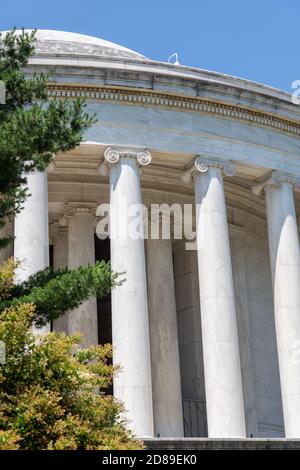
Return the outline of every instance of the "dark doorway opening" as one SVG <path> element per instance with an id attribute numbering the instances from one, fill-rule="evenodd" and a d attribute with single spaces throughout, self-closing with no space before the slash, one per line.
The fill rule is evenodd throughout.
<path id="1" fill-rule="evenodd" d="M 98 330 L 98 344 L 102 345 L 108 343 L 112 344 L 112 332 L 111 309 L 111 296 L 110 294 L 105 297 L 101 299 L 97 298 L 97 308 Z M 98 261 L 104 260 L 105 262 L 110 261 L 110 242 L 109 238 L 102 240 L 95 235 L 95 260 Z M 105 389 L 105 394 L 113 395 L 113 385 L 112 385 Z"/>
<path id="2" fill-rule="evenodd" d="M 98 330 L 98 343 L 103 344 L 112 343 L 112 335 L 111 312 L 111 296 L 110 294 L 105 297 L 101 299 L 97 299 Z M 110 242 L 109 238 L 102 240 L 95 235 L 95 257 L 96 261 L 110 261 Z"/>

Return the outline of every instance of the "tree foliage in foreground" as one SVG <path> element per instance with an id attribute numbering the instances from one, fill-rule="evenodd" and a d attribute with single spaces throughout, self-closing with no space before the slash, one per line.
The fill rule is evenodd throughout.
<path id="1" fill-rule="evenodd" d="M 78 337 L 55 333 L 45 335 L 36 340 L 30 331 L 31 320 L 34 315 L 34 306 L 30 304 L 22 304 L 5 310 L 0 313 L 0 339 L 6 343 L 6 363 L 0 366 L 0 449 L 52 450 L 117 449 L 138 449 L 142 446 L 132 438 L 121 418 L 122 406 L 112 396 L 104 395 L 103 391 L 110 385 L 115 369 L 107 362 L 111 355 L 111 345 L 94 347 L 74 353 L 74 348 L 79 341 Z"/>
<path id="2" fill-rule="evenodd" d="M 36 74 L 27 78 L 22 71 L 34 53 L 35 43 L 35 31 L 28 33 L 24 31 L 19 35 L 14 30 L 4 35 L 0 33 L 0 81 L 4 83 L 6 88 L 6 103 L 0 105 L 0 228 L 4 226 L 7 217 L 19 211 L 28 193 L 26 186 L 26 173 L 36 170 L 45 170 L 56 153 L 71 150 L 82 141 L 84 131 L 93 124 L 95 120 L 94 116 L 90 117 L 85 111 L 85 103 L 81 100 L 60 100 L 48 99 L 47 86 L 49 76 L 45 74 Z M 7 238 L 0 238 L 0 248 L 8 244 L 11 239 Z"/>
<path id="3" fill-rule="evenodd" d="M 62 309 L 59 298 L 64 295 L 69 303 L 73 294 L 79 300 L 80 295 L 76 293 L 76 285 L 80 290 L 80 283 L 82 279 L 89 287 L 81 293 L 81 298 L 85 297 L 89 290 L 104 296 L 114 282 L 108 265 L 100 264 L 93 268 L 82 268 L 75 283 L 76 271 L 55 273 L 50 270 L 37 274 L 20 286 L 14 286 L 14 265 L 11 260 L 0 266 L 0 297 L 3 302 L 11 302 L 9 306 L 3 307 L 0 313 L 0 341 L 4 341 L 6 348 L 6 362 L 0 365 L 0 450 L 11 449 L 41 450 L 128 449 L 141 449 L 141 444 L 133 439 L 122 418 L 122 405 L 111 396 L 104 394 L 105 389 L 111 384 L 113 375 L 118 372 L 110 363 L 112 351 L 110 345 L 98 346 L 83 350 L 77 350 L 81 337 L 66 335 L 62 333 L 51 333 L 35 338 L 31 331 L 32 322 L 37 318 L 37 310 L 46 313 L 49 300 L 49 312 L 57 312 Z M 51 303 L 50 292 L 54 294 L 56 300 Z M 18 295 L 18 302 L 14 302 L 14 295 Z M 44 297 L 40 294 L 44 290 Z"/>
<path id="4" fill-rule="evenodd" d="M 35 311 L 32 319 L 37 326 L 41 326 L 58 318 L 67 311 L 76 308 L 83 302 L 92 296 L 96 296 L 102 298 L 108 294 L 118 281 L 118 274 L 112 273 L 110 264 L 103 261 L 99 262 L 92 266 L 82 266 L 75 270 L 67 270 L 67 269 L 55 271 L 50 267 L 32 276 L 26 281 L 20 284 L 14 284 L 13 279 L 15 264 L 13 260 L 9 260 L 0 268 L 0 312 L 9 307 L 16 307 L 25 303 L 30 303 L 35 305 Z"/>

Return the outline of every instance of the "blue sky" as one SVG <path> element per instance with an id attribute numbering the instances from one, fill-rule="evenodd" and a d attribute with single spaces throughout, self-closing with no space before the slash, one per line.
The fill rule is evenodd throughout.
<path id="1" fill-rule="evenodd" d="M 65 30 L 97 36 L 123 45 L 136 50 L 153 59 L 166 61 L 172 52 L 178 52 L 182 64 L 213 70 L 246 78 L 286 90 L 291 92 L 291 82 L 300 78 L 300 43 L 299 39 L 300 21 L 300 0 L 128 0 L 0 0 L 0 30 L 6 30 L 14 26 L 21 27 Z"/>

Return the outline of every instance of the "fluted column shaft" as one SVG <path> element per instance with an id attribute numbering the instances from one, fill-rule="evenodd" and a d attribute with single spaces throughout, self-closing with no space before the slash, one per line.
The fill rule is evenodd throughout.
<path id="1" fill-rule="evenodd" d="M 166 437 L 183 437 L 183 420 L 181 386 L 179 354 L 176 307 L 173 264 L 172 255 L 172 244 L 171 239 L 147 239 L 146 244 L 149 311 L 150 327 L 150 336 L 152 367 L 153 397 L 154 421 L 155 436 Z"/>
<path id="2" fill-rule="evenodd" d="M 16 274 L 17 280 L 21 281 L 25 280 L 31 275 L 45 268 L 49 265 L 49 239 L 48 216 L 48 197 L 47 176 L 47 172 L 37 172 L 27 175 L 28 187 L 30 195 L 25 202 L 22 210 L 15 218 L 15 232 L 14 255 L 15 259 L 21 261 L 21 266 L 17 269 Z"/>
<path id="3" fill-rule="evenodd" d="M 54 237 L 53 248 L 53 265 L 54 269 L 62 269 L 68 267 L 68 234 L 66 228 L 60 228 L 57 232 Z M 53 327 L 55 331 L 61 331 L 67 333 L 68 331 L 68 312 L 67 312 L 53 322 Z"/>
<path id="4" fill-rule="evenodd" d="M 67 209 L 68 221 L 68 268 L 75 269 L 81 266 L 91 265 L 95 265 L 95 247 L 94 240 L 95 224 L 94 217 L 91 213 L 91 208 L 83 206 Z M 82 337 L 81 347 L 87 347 L 98 344 L 97 309 L 97 305 L 96 298 L 93 297 L 84 302 L 77 308 L 68 313 L 68 334 L 81 333 Z"/>
<path id="5" fill-rule="evenodd" d="M 245 422 L 239 348 L 234 292 L 225 197 L 222 172 L 232 175 L 234 171 L 233 166 L 219 161 L 207 161 L 197 158 L 195 163 L 196 169 L 194 177 L 197 219 L 197 243 L 203 347 L 206 398 L 208 429 L 209 437 L 220 438 L 245 437 Z"/>
<path id="6" fill-rule="evenodd" d="M 26 281 L 28 277 L 49 266 L 49 238 L 48 215 L 48 195 L 47 172 L 34 172 L 27 175 L 28 187 L 30 195 L 25 202 L 23 208 L 20 213 L 15 216 L 15 222 L 14 258 L 22 263 L 16 270 L 16 281 Z M 37 328 L 33 327 L 33 332 L 36 334 L 46 333 L 51 329 L 49 324 L 42 328 Z"/>
<path id="7" fill-rule="evenodd" d="M 293 193 L 294 185 L 300 186 L 300 181 L 295 179 L 292 175 L 278 172 L 273 172 L 272 176 L 259 186 L 253 189 L 265 189 L 270 258 L 273 286 L 275 321 L 279 365 L 285 432 L 287 438 L 300 438 L 300 308 L 300 257 L 298 232 Z"/>
<path id="8" fill-rule="evenodd" d="M 138 218 L 142 227 L 142 215 L 137 215 L 135 211 L 130 215 L 130 209 L 141 202 L 140 172 L 139 165 L 149 163 L 151 156 L 147 153 L 140 153 L 108 149 L 104 152 L 106 161 L 110 166 L 110 221 L 111 255 L 112 270 L 119 273 L 123 273 L 124 282 L 112 290 L 112 322 L 113 356 L 114 364 L 122 366 L 114 381 L 114 395 L 124 403 L 128 425 L 136 435 L 142 437 L 153 436 L 153 420 L 151 370 L 146 274 L 144 246 L 144 241 L 142 237 L 134 237 L 129 235 L 130 225 L 134 219 Z"/>

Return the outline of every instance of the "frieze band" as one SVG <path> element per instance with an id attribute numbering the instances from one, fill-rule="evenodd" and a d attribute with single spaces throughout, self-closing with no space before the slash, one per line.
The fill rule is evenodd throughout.
<path id="1" fill-rule="evenodd" d="M 133 104 L 166 107 L 178 110 L 215 114 L 220 116 L 243 121 L 247 121 L 259 125 L 269 127 L 296 135 L 300 135 L 300 123 L 251 109 L 245 108 L 241 106 L 231 105 L 211 100 L 206 100 L 201 97 L 178 96 L 150 91 L 128 90 L 125 89 L 100 86 L 87 86 L 63 84 L 57 84 L 49 83 L 48 88 L 50 97 L 63 98 L 75 98 L 80 97 L 92 100 L 118 102 L 122 102 L 126 104 Z"/>

